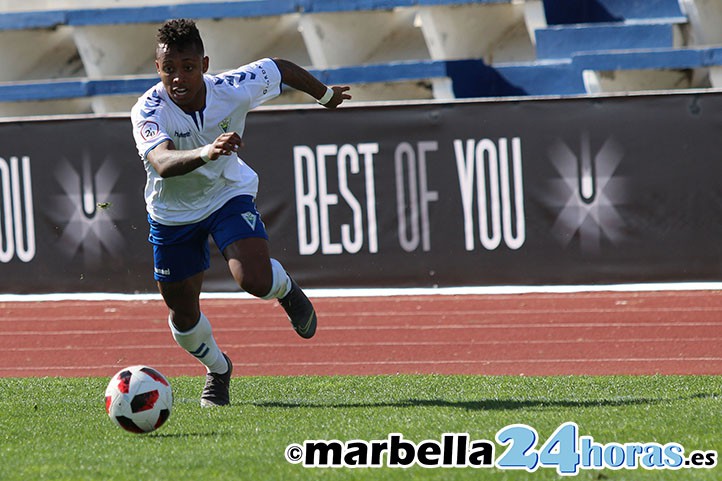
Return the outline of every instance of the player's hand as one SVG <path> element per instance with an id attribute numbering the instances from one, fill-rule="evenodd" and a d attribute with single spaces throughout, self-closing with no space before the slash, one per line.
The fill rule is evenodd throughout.
<path id="1" fill-rule="evenodd" d="M 349 100 L 353 97 L 349 93 L 345 93 L 350 90 L 350 86 L 335 86 L 331 87 L 334 92 L 333 97 L 324 106 L 329 109 L 333 109 L 342 104 L 344 100 Z"/>
<path id="2" fill-rule="evenodd" d="M 235 131 L 222 134 L 216 138 L 212 145 L 209 155 L 209 160 L 216 160 L 222 155 L 227 156 L 237 152 L 243 146 L 243 142 L 240 136 Z"/>

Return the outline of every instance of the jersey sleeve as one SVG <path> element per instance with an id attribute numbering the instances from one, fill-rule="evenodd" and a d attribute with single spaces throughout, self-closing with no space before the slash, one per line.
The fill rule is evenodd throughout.
<path id="1" fill-rule="evenodd" d="M 137 149 L 141 159 L 145 160 L 147 155 L 153 148 L 166 141 L 172 138 L 167 134 L 161 113 L 162 109 L 162 100 L 157 93 L 154 91 L 141 98 L 131 111 L 131 120 L 133 127 L 133 134 Z"/>
<path id="2" fill-rule="evenodd" d="M 254 108 L 278 96 L 281 92 L 281 75 L 279 70 L 274 61 L 269 58 L 265 58 L 240 67 L 236 69 L 224 72 L 216 76 L 215 81 L 218 83 L 222 82 L 236 90 L 238 95 L 244 95 L 248 97 L 249 103 L 249 110 Z"/>

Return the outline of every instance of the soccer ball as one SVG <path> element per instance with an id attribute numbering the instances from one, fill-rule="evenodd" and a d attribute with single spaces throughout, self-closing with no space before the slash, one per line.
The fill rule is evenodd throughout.
<path id="1" fill-rule="evenodd" d="M 112 377 L 105 391 L 106 412 L 117 425 L 126 430 L 135 433 L 147 433 L 155 430 L 165 423 L 171 412 L 173 399 L 171 386 L 167 379 L 158 371 L 148 366 L 138 365 L 122 369 Z"/>

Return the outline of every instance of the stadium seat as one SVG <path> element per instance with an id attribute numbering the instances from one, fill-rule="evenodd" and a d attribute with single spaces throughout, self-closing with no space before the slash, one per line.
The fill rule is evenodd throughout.
<path id="1" fill-rule="evenodd" d="M 581 52 L 634 49 L 669 48 L 681 46 L 680 33 L 674 24 L 668 23 L 633 24 L 621 23 L 617 24 L 599 24 L 554 26 L 536 31 L 536 45 L 537 59 L 548 59 L 569 58 L 573 53 Z"/>
<path id="2" fill-rule="evenodd" d="M 543 0 L 547 23 L 551 25 L 592 23 L 601 23 L 651 20 L 658 21 L 663 19 L 669 22 L 684 23 L 686 18 L 680 7 L 679 0 Z"/>
<path id="3" fill-rule="evenodd" d="M 195 17 L 203 34 L 213 73 L 268 55 L 288 58 L 306 67 L 329 83 L 354 84 L 354 100 L 447 99 L 482 96 L 573 95 L 594 92 L 709 86 L 722 86 L 722 29 L 722 2 L 709 0 L 234 0 L 126 0 L 120 8 L 115 0 L 87 0 L 80 9 L 76 0 L 0 0 L 0 57 L 5 67 L 0 74 L 0 115 L 126 112 L 140 93 L 156 80 L 152 46 L 158 24 L 171 17 Z M 275 103 L 313 103 L 308 97 L 288 89 Z"/>

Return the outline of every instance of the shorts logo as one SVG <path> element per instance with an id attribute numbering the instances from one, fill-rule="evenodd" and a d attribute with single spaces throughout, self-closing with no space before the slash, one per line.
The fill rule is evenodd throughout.
<path id="1" fill-rule="evenodd" d="M 253 230 L 255 230 L 257 219 L 257 214 L 254 213 L 249 211 L 242 214 L 241 215 L 243 218 L 251 228 Z"/>
<path id="2" fill-rule="evenodd" d="M 142 136 L 144 140 L 148 140 L 153 138 L 159 134 L 159 128 L 158 124 L 152 121 L 146 121 L 141 127 L 140 131 Z"/>
<path id="3" fill-rule="evenodd" d="M 170 276 L 171 272 L 170 269 L 165 268 L 161 268 L 155 267 L 154 270 L 155 273 L 159 275 L 168 276 Z"/>

